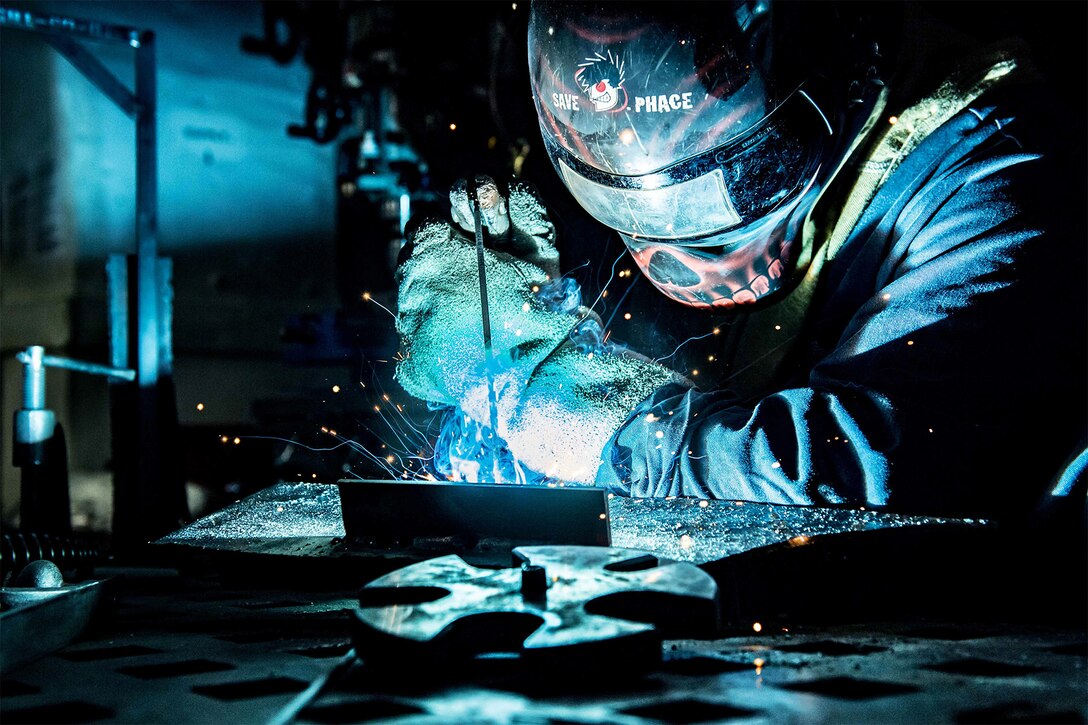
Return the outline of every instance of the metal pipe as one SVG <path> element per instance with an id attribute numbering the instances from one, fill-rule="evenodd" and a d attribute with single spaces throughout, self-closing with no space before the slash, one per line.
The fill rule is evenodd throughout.
<path id="1" fill-rule="evenodd" d="M 34 12 L 25 9 L 11 8 L 0 6 L 0 25 L 57 35 L 76 36 L 90 39 L 123 43 L 138 49 L 140 42 L 140 34 L 136 29 L 93 21 Z"/>
<path id="2" fill-rule="evenodd" d="M 64 56 L 111 101 L 130 118 L 136 118 L 137 106 L 135 97 L 116 76 L 112 73 L 82 45 L 70 38 L 58 35 L 49 35 L 45 38 L 54 48 Z"/>
<path id="3" fill-rule="evenodd" d="M 136 236 L 137 243 L 136 296 L 136 360 L 129 362 L 137 371 L 137 379 L 141 388 L 155 387 L 159 376 L 159 344 L 157 278 L 157 220 L 156 105 L 155 37 L 152 31 L 142 31 L 139 36 L 139 45 L 136 52 L 135 87 L 137 102 L 136 131 Z M 142 412 L 142 425 L 153 425 L 155 412 L 153 407 Z"/>
<path id="4" fill-rule="evenodd" d="M 93 363 L 44 354 L 44 348 L 40 346 L 33 346 L 16 355 L 17 360 L 26 366 L 26 374 L 24 378 L 24 409 L 43 409 L 45 401 L 45 383 L 44 368 L 49 367 L 59 368 L 131 381 L 135 379 L 135 370 L 110 367 Z"/>

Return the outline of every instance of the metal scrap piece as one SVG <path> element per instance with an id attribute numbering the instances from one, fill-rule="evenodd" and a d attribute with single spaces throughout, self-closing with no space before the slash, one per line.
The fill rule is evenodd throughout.
<path id="1" fill-rule="evenodd" d="M 659 559 L 642 551 L 607 547 L 539 546 L 514 549 L 523 566 L 503 569 L 484 569 L 470 565 L 454 554 L 414 564 L 376 579 L 361 590 L 361 606 L 356 611 L 356 648 L 363 659 L 395 657 L 446 661 L 501 652 L 532 656 L 536 653 L 590 647 L 614 657 L 618 649 L 640 661 L 660 658 L 661 629 L 650 621 L 682 623 L 691 633 L 713 631 L 718 625 L 717 585 L 708 574 L 692 564 Z M 498 620 L 484 615 L 504 615 L 511 620 L 521 618 L 513 640 L 497 641 L 491 636 Z M 532 584 L 542 570 L 546 588 L 542 592 Z"/>

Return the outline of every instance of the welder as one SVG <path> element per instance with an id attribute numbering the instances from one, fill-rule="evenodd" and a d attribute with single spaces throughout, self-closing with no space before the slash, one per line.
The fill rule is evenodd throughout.
<path id="1" fill-rule="evenodd" d="M 454 224 L 433 219 L 414 226 L 411 253 L 399 270 L 400 382 L 409 393 L 488 421 L 488 382 L 495 387 L 497 432 L 522 464 L 557 480 L 598 485 L 630 497 L 687 496 L 808 505 L 843 505 L 963 515 L 1008 515 L 1034 507 L 1085 445 L 1086 413 L 1085 231 L 1083 145 L 1021 42 L 981 47 L 901 3 L 740 3 L 533 3 L 529 30 L 531 88 L 547 153 L 567 190 L 593 218 L 617 232 L 670 315 L 702 316 L 719 342 L 722 380 L 695 379 L 631 351 L 580 344 L 583 327 L 600 323 L 589 309 L 557 310 L 542 298 L 560 276 L 554 228 L 534 190 L 517 181 L 488 204 L 496 241 L 484 255 L 495 358 L 486 366 L 480 341 L 478 272 L 465 185 L 452 192 Z"/>

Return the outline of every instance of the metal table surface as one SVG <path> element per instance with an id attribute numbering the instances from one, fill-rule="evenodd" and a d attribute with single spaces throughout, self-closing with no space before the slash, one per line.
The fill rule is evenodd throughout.
<path id="1" fill-rule="evenodd" d="M 664 640 L 662 663 L 647 672 L 627 673 L 622 661 L 587 678 L 558 670 L 528 674 L 489 660 L 430 679 L 343 659 L 352 646 L 351 616 L 359 586 L 404 560 L 393 554 L 375 568 L 340 545 L 343 530 L 337 486 L 330 484 L 283 484 L 267 489 L 183 528 L 147 549 L 147 558 L 160 564 L 97 569 L 95 576 L 118 576 L 120 594 L 114 614 L 67 648 L 18 668 L 0 680 L 0 718 L 3 722 L 276 723 L 299 694 L 334 671 L 338 676 L 296 717 L 298 722 L 496 723 L 885 722 L 1088 722 L 1088 643 L 1080 604 L 1039 566 L 1040 548 L 994 549 L 993 525 L 984 522 L 720 502 L 610 499 L 612 543 L 698 564 L 712 573 L 722 589 L 727 625 L 698 639 Z"/>
<path id="2" fill-rule="evenodd" d="M 796 723 L 925 722 L 929 723 L 1080 722 L 1088 721 L 1088 650 L 1083 629 L 1030 623 L 913 621 L 856 625 L 778 627 L 727 637 L 665 642 L 662 666 L 640 676 L 601 671 L 598 676 L 573 678 L 560 671 L 537 677 L 519 677 L 500 671 L 450 672 L 448 680 L 435 682 L 370 670 L 361 662 L 298 716 L 299 723 L 391 722 L 418 725 L 461 723 L 612 723 L 632 725 L 703 722 Z M 116 614 L 79 642 L 20 668 L 0 681 L 0 720 L 8 724 L 42 722 L 187 723 L 270 723 L 312 682 L 330 672 L 350 646 L 346 611 L 355 602 L 350 592 L 296 590 L 236 588 L 230 581 L 147 568 L 100 571 L 102 575 L 120 575 L 125 583 Z"/>

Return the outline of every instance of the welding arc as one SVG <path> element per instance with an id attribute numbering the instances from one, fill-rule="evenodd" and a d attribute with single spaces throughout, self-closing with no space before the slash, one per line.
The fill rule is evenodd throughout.
<path id="1" fill-rule="evenodd" d="M 479 278 L 485 363 L 489 406 L 490 425 L 493 436 L 497 437 L 497 402 L 493 377 L 493 357 L 488 297 L 485 267 L 484 246 L 484 229 L 476 180 L 473 176 L 467 183 L 467 194 L 472 208 Z M 495 482 L 499 482 L 498 473 L 498 461 L 495 457 L 496 475 Z"/>

